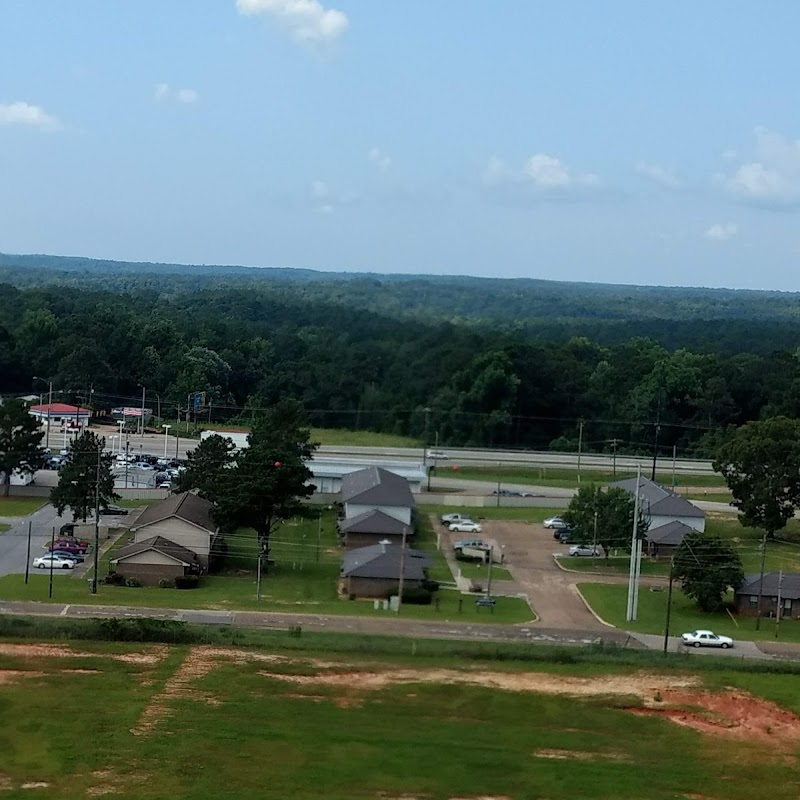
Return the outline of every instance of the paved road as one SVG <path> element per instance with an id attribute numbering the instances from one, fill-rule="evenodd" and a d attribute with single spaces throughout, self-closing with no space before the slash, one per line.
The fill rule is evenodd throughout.
<path id="1" fill-rule="evenodd" d="M 441 450 L 448 456 L 447 460 L 436 462 L 440 466 L 454 463 L 466 466 L 520 466 L 576 469 L 578 465 L 578 454 L 534 451 L 520 451 L 458 448 L 445 448 Z M 341 445 L 322 445 L 319 449 L 320 454 L 403 459 L 418 463 L 423 460 L 425 451 L 421 448 L 345 446 Z M 159 434 L 128 435 L 129 451 L 135 455 L 141 453 L 164 456 L 164 436 Z M 714 474 L 711 461 L 692 459 L 676 459 L 675 472 L 685 475 L 701 475 Z M 612 455 L 582 454 L 580 460 L 581 468 L 589 470 L 611 470 L 614 463 Z M 652 457 L 621 456 L 616 457 L 617 470 L 631 471 L 641 464 L 644 474 L 648 474 L 652 464 Z M 168 456 L 184 458 L 187 451 L 197 446 L 198 439 L 176 438 L 171 436 L 167 442 Z M 109 448 L 118 447 L 119 442 L 111 439 L 116 433 L 117 429 L 113 427 L 98 427 L 97 431 L 106 437 Z M 663 469 L 672 469 L 672 458 L 661 461 Z M 172 427 L 171 433 L 175 432 L 176 425 Z"/>
<path id="2" fill-rule="evenodd" d="M 64 523 L 72 521 L 72 514 L 68 511 L 60 518 L 53 506 L 46 504 L 32 515 L 14 520 L 10 529 L 4 534 L 0 535 L 0 575 L 24 573 L 27 559 L 28 535 L 28 523 L 31 522 L 31 560 L 44 552 L 44 548 L 51 538 L 54 526 L 58 530 Z"/>

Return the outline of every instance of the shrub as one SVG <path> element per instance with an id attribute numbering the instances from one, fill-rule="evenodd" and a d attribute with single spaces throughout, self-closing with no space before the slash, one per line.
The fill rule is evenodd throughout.
<path id="1" fill-rule="evenodd" d="M 170 588 L 174 588 L 175 583 L 171 580 L 166 578 L 162 578 L 158 583 L 159 587 L 165 589 Z"/>
<path id="2" fill-rule="evenodd" d="M 115 572 L 111 572 L 104 578 L 103 583 L 107 585 L 120 586 L 125 586 L 125 578 L 122 574 Z"/>
<path id="3" fill-rule="evenodd" d="M 142 586 L 141 582 L 137 579 L 133 577 L 128 577 L 130 578 L 125 579 L 124 584 L 126 587 L 133 588 L 138 588 Z"/>
<path id="4" fill-rule="evenodd" d="M 430 605 L 433 597 L 432 592 L 422 587 L 404 587 L 402 598 L 402 602 L 413 605 Z"/>
<path id="5" fill-rule="evenodd" d="M 439 590 L 440 584 L 437 580 L 426 579 L 422 582 L 421 587 L 427 591 L 433 593 Z"/>
<path id="6" fill-rule="evenodd" d="M 199 583 L 199 576 L 195 575 L 188 575 L 180 576 L 181 575 L 175 577 L 174 584 L 176 589 L 194 589 L 198 587 Z"/>

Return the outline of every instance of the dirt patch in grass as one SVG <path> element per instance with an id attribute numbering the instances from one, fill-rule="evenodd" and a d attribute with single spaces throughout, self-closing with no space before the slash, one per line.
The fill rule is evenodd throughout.
<path id="1" fill-rule="evenodd" d="M 631 761 L 630 757 L 622 753 L 576 751 L 561 749 L 541 749 L 533 752 L 534 757 L 556 760 L 568 760 L 591 761 L 600 760 L 604 761 L 627 762 Z"/>
<path id="2" fill-rule="evenodd" d="M 38 671 L 14 670 L 0 670 L 0 685 L 6 685 L 14 683 L 21 679 L 32 677 L 43 677 L 46 673 Z"/>
<path id="3" fill-rule="evenodd" d="M 793 749 L 800 741 L 800 718 L 793 713 L 769 701 L 732 689 L 722 692 L 690 692 L 670 690 L 661 693 L 661 702 L 648 700 L 645 708 L 634 710 L 638 714 L 662 716 L 677 724 L 684 725 L 704 733 L 769 744 L 777 749 L 784 750 Z"/>
<path id="4" fill-rule="evenodd" d="M 165 646 L 153 646 L 141 651 L 133 653 L 104 653 L 100 654 L 75 650 L 65 645 L 0 643 L 0 655 L 13 656 L 23 658 L 103 658 L 128 663 L 148 665 L 156 664 L 166 656 L 169 649 Z"/>

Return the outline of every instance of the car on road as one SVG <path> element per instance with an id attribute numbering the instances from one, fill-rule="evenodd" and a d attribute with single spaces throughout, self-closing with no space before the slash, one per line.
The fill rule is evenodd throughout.
<path id="1" fill-rule="evenodd" d="M 515 490 L 501 489 L 496 489 L 491 492 L 491 495 L 495 496 L 510 497 L 520 497 L 524 495 L 520 492 Z"/>
<path id="2" fill-rule="evenodd" d="M 461 521 L 449 525 L 449 531 L 460 532 L 478 533 L 482 532 L 482 526 L 478 523 L 471 521 Z"/>
<path id="3" fill-rule="evenodd" d="M 712 630 L 697 630 L 692 632 L 682 634 L 682 644 L 686 646 L 692 646 L 696 648 L 703 647 L 718 647 L 724 649 L 732 648 L 734 643 L 730 637 L 715 634 Z"/>
<path id="4" fill-rule="evenodd" d="M 85 561 L 85 557 L 80 554 L 75 554 L 60 548 L 56 548 L 58 549 L 51 550 L 49 554 L 62 558 L 66 559 L 71 560 L 77 563 L 82 563 Z"/>
<path id="5" fill-rule="evenodd" d="M 117 505 L 110 505 L 103 509 L 102 508 L 101 514 L 108 515 L 126 515 L 130 512 L 128 509 Z"/>
<path id="6" fill-rule="evenodd" d="M 75 563 L 72 559 L 68 559 L 53 555 L 49 554 L 35 558 L 33 562 L 33 567 L 40 569 L 74 569 Z"/>
<path id="7" fill-rule="evenodd" d="M 445 453 L 439 450 L 427 450 L 427 458 L 433 460 L 448 460 L 449 456 Z"/>
<path id="8" fill-rule="evenodd" d="M 544 528 L 549 529 L 564 529 L 568 527 L 568 524 L 562 516 L 555 516 L 547 518 L 543 522 Z"/>
<path id="9" fill-rule="evenodd" d="M 455 542 L 453 546 L 454 550 L 460 550 L 470 548 L 478 548 L 487 547 L 484 541 L 480 539 L 468 539 L 466 540 L 460 540 Z"/>
<path id="10" fill-rule="evenodd" d="M 575 557 L 587 557 L 602 556 L 602 548 L 598 545 L 593 546 L 591 545 L 574 545 L 569 548 L 569 555 Z"/>

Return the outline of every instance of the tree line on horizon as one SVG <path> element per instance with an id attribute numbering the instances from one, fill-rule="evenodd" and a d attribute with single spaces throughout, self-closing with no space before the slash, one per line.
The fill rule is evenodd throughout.
<path id="1" fill-rule="evenodd" d="M 35 286 L 0 285 L 0 394 L 41 393 L 45 387 L 32 376 L 53 380 L 57 400 L 92 402 L 98 408 L 140 404 L 141 386 L 146 386 L 148 406 L 160 405 L 166 418 L 185 408 L 189 393 L 205 392 L 211 421 L 246 421 L 260 408 L 269 408 L 286 398 L 301 402 L 312 425 L 398 433 L 445 445 L 577 449 L 579 437 L 584 450 L 672 453 L 673 445 L 682 456 L 711 456 L 727 430 L 759 418 L 800 415 L 800 324 L 778 319 L 693 320 L 687 342 L 680 339 L 680 320 L 625 320 L 626 338 L 589 336 L 597 322 L 588 313 L 572 322 L 551 316 L 552 331 L 517 326 L 511 317 L 501 325 L 472 318 L 458 320 L 431 307 L 426 315 L 413 317 L 386 311 L 380 281 L 375 284 L 372 301 L 359 289 L 348 300 L 347 283 L 340 283 L 337 296 L 327 298 L 316 283 L 288 286 L 244 282 L 177 290 L 168 275 L 159 282 L 148 272 L 140 280 L 132 273 L 118 289 L 83 283 L 43 282 Z M 609 287 L 598 293 L 598 315 Z M 651 333 L 660 326 L 665 343 Z"/>

